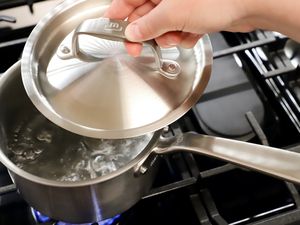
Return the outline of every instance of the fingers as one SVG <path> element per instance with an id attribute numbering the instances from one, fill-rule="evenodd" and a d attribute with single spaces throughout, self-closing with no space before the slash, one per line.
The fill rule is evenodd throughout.
<path id="1" fill-rule="evenodd" d="M 152 10 L 160 1 L 160 0 L 145 1 L 141 0 L 114 0 L 108 10 L 105 12 L 104 17 L 108 17 L 114 19 L 123 19 L 128 18 L 128 21 L 133 21 L 143 16 Z M 127 42 L 125 42 L 125 47 L 129 55 L 136 57 L 140 55 L 143 47 L 141 43 Z"/>
<path id="2" fill-rule="evenodd" d="M 169 17 L 167 12 L 171 10 L 163 3 L 170 1 L 163 1 L 157 5 L 151 11 L 151 13 L 147 13 L 141 17 L 139 17 L 137 13 L 136 19 L 137 18 L 136 20 L 129 24 L 125 32 L 126 37 L 131 41 L 135 42 L 139 42 L 151 39 L 153 39 L 161 35 L 175 29 L 172 29 L 173 22 L 170 16 Z"/>
<path id="3" fill-rule="evenodd" d="M 249 24 L 243 24 L 241 25 L 232 26 L 230 27 L 225 29 L 226 31 L 233 32 L 250 32 L 254 30 L 256 28 Z"/>
<path id="4" fill-rule="evenodd" d="M 113 0 L 110 6 L 106 11 L 103 16 L 106 17 L 113 19 L 125 19 L 138 7 L 142 5 L 148 1 L 149 0 Z"/>
<path id="5" fill-rule="evenodd" d="M 191 48 L 195 46 L 195 45 L 202 36 L 203 35 L 190 33 L 185 32 L 181 32 L 177 31 L 178 32 L 169 32 L 163 35 L 162 35 L 155 39 L 158 45 L 159 45 L 162 47 L 167 48 L 171 47 L 178 46 L 185 48 Z"/>
<path id="6" fill-rule="evenodd" d="M 138 7 L 133 11 L 132 12 L 128 17 L 128 21 L 131 22 L 136 20 L 148 13 L 157 5 L 152 2 L 153 1 L 149 1 L 144 4 Z"/>
<path id="7" fill-rule="evenodd" d="M 201 37 L 202 37 L 202 35 L 183 32 L 176 31 L 178 32 L 169 32 L 155 39 L 158 45 L 164 48 L 174 47 L 175 46 L 179 46 L 183 48 L 193 48 Z M 136 57 L 140 55 L 143 47 L 142 44 L 138 43 L 128 42 L 124 44 L 129 55 Z"/>
<path id="8" fill-rule="evenodd" d="M 167 48 L 176 46 L 180 44 L 182 40 L 182 32 L 178 31 L 174 31 L 172 32 L 168 32 L 160 36 L 155 39 L 158 45 L 164 48 Z"/>
<path id="9" fill-rule="evenodd" d="M 140 55 L 142 51 L 143 45 L 141 43 L 125 42 L 125 47 L 129 55 L 130 55 L 134 57 L 136 57 L 140 56 Z"/>
<path id="10" fill-rule="evenodd" d="M 114 0 L 105 14 L 108 17 L 118 19 L 123 19 L 128 18 L 132 23 L 128 25 L 125 34 L 128 40 L 133 41 L 125 43 L 125 46 L 129 54 L 133 56 L 140 56 L 142 49 L 142 44 L 135 42 L 140 42 L 151 39 L 155 39 L 158 45 L 165 48 L 171 47 L 179 45 L 185 48 L 192 48 L 201 37 L 201 35 L 178 31 L 180 26 L 174 19 L 174 17 L 168 16 L 171 9 L 170 4 L 172 5 L 172 1 L 151 0 Z"/>

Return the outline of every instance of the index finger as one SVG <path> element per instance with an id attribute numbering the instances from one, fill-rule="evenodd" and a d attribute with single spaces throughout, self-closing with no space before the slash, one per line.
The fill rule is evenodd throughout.
<path id="1" fill-rule="evenodd" d="M 125 19 L 138 7 L 142 5 L 148 1 L 149 0 L 113 0 L 110 6 L 104 14 L 104 17 L 107 17 L 113 19 Z"/>

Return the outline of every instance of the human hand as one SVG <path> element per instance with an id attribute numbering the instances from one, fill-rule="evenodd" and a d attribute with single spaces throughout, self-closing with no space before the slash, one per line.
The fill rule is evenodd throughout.
<path id="1" fill-rule="evenodd" d="M 233 31 L 250 31 L 254 27 L 247 23 L 247 10 L 242 3 L 247 0 L 240 1 L 238 0 L 113 0 L 113 1 L 104 16 L 114 19 L 124 19 L 128 18 L 129 24 L 125 32 L 127 39 L 135 43 L 127 43 L 126 46 L 128 53 L 134 56 L 138 56 L 142 48 L 141 44 L 136 43 L 151 39 L 155 39 L 158 45 L 162 47 L 170 47 L 178 45 L 185 48 L 192 48 L 203 34 L 222 30 Z"/>

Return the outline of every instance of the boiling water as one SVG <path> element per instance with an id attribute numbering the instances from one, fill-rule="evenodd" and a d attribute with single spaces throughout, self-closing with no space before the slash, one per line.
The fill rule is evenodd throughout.
<path id="1" fill-rule="evenodd" d="M 64 130 L 53 124 L 39 114 L 32 114 L 27 119 L 17 122 L 8 145 L 9 150 L 8 157 L 19 167 L 26 171 L 35 175 L 49 179 L 61 181 L 76 181 L 92 179 L 112 172 L 127 164 L 139 154 L 144 149 L 154 134 L 150 134 L 130 139 L 110 140 L 96 139 L 79 136 Z"/>

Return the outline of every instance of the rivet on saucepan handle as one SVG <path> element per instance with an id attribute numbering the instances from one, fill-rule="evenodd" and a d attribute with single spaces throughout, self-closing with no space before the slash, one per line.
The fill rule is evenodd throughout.
<path id="1" fill-rule="evenodd" d="M 148 172 L 149 168 L 153 167 L 153 166 L 157 160 L 160 156 L 155 153 L 154 154 L 151 150 L 148 155 L 135 166 L 134 171 L 134 176 L 138 177 L 139 176 L 146 174 Z"/>
<path id="2" fill-rule="evenodd" d="M 68 47 L 64 45 L 60 46 L 57 55 L 62 59 L 68 59 L 76 57 L 83 61 L 91 62 L 100 60 L 98 58 L 88 54 L 80 50 L 78 39 L 79 35 L 88 35 L 108 40 L 115 41 L 124 42 L 128 42 L 125 36 L 125 30 L 129 23 L 130 22 L 120 20 L 116 20 L 105 18 L 99 18 L 95 19 L 89 19 L 84 21 L 75 29 L 72 40 L 72 48 L 69 52 Z M 157 70 L 164 76 L 171 79 L 175 78 L 179 75 L 181 71 L 181 67 L 176 61 L 162 58 L 160 47 L 156 43 L 154 40 L 144 41 L 143 44 L 149 46 L 153 53 Z"/>

